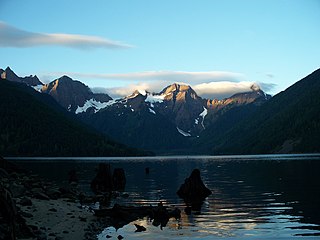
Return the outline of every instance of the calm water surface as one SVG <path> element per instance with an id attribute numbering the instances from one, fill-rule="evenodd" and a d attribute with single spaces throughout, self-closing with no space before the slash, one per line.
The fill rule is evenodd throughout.
<path id="1" fill-rule="evenodd" d="M 152 225 L 146 218 L 134 222 L 146 226 L 147 232 L 135 233 L 135 227 L 132 223 L 116 231 L 114 228 L 107 228 L 100 234 L 99 239 L 104 239 L 107 234 L 115 237 L 120 234 L 129 239 L 188 239 L 192 238 L 209 239 L 320 239 L 320 155 L 260 155 L 256 156 L 191 157 L 119 158 L 58 158 L 16 159 L 20 164 L 50 179 L 66 184 L 68 180 L 68 171 L 75 169 L 80 180 L 80 186 L 83 191 L 90 193 L 90 182 L 95 174 L 95 170 L 99 162 L 109 162 L 113 168 L 120 167 L 125 169 L 127 181 L 125 192 L 129 194 L 130 198 L 116 198 L 111 206 L 116 202 L 122 204 L 157 204 L 160 200 L 166 205 L 177 207 L 183 212 L 180 220 L 171 219 L 165 228 L 161 229 Z M 193 211 L 190 216 L 184 213 L 185 204 L 175 193 L 194 168 L 200 169 L 202 178 L 207 187 L 214 193 L 208 197 L 203 204 L 200 211 Z M 145 174 L 145 167 L 150 168 L 150 174 Z"/>

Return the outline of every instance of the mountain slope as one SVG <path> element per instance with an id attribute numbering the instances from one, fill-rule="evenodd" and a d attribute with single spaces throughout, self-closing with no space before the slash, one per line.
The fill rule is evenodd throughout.
<path id="1" fill-rule="evenodd" d="M 128 148 L 113 142 L 98 134 L 81 123 L 76 121 L 48 95 L 42 94 L 23 84 L 4 80 L 0 80 L 0 87 L 0 155 L 7 156 L 113 156 L 138 155 L 142 153 Z"/>
<path id="2" fill-rule="evenodd" d="M 111 97 L 106 94 L 96 94 L 92 92 L 88 86 L 79 81 L 75 81 L 67 76 L 63 76 L 53 81 L 48 84 L 46 84 L 41 88 L 41 92 L 46 93 L 50 95 L 62 106 L 69 111 L 73 113 L 77 111 L 79 107 L 86 105 L 88 109 L 89 108 L 96 110 L 98 105 L 111 100 Z"/>
<path id="3" fill-rule="evenodd" d="M 212 149 L 214 154 L 245 154 L 268 153 L 297 153 L 320 152 L 320 68 L 311 74 L 275 96 L 258 109 L 252 117 L 244 121 L 229 132 L 215 141 L 216 145 Z"/>
<path id="4" fill-rule="evenodd" d="M 108 107 L 104 108 L 97 112 L 89 114 L 86 112 L 78 114 L 79 118 L 94 127 L 99 131 L 106 134 L 114 139 L 127 145 L 153 151 L 159 153 L 169 152 L 173 149 L 179 149 L 184 145 L 186 140 L 184 138 L 177 130 L 176 126 L 166 118 L 155 110 L 155 103 L 151 104 L 147 99 L 148 98 L 137 91 L 125 98 L 112 101 Z"/>

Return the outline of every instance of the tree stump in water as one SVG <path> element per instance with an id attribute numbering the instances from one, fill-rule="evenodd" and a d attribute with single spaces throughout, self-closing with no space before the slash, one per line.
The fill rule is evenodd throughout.
<path id="1" fill-rule="evenodd" d="M 120 168 L 115 168 L 113 174 L 111 174 L 111 168 L 110 164 L 102 163 L 100 163 L 99 166 L 97 174 L 91 183 L 91 187 L 94 192 L 104 192 L 119 191 L 124 190 L 126 183 L 126 179 L 124 169 Z"/>
<path id="2" fill-rule="evenodd" d="M 189 205 L 194 210 L 200 211 L 201 207 L 202 204 L 205 198 L 209 196 L 212 192 L 206 187 L 201 179 L 200 173 L 199 169 L 194 169 L 191 174 L 190 177 L 186 178 L 184 183 L 182 184 L 177 192 L 178 196 L 184 200 L 188 207 Z"/>
<path id="3" fill-rule="evenodd" d="M 95 193 L 100 191 L 103 192 L 107 192 L 112 191 L 112 180 L 111 169 L 110 164 L 102 163 L 99 164 L 99 165 L 97 174 L 91 183 L 91 187 Z"/>
<path id="4" fill-rule="evenodd" d="M 123 168 L 115 168 L 113 174 L 113 190 L 120 191 L 125 189 L 126 181 L 125 172 Z"/>

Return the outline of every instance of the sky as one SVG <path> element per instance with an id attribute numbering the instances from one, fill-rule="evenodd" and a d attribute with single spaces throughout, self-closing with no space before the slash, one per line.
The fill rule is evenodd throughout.
<path id="1" fill-rule="evenodd" d="M 190 84 L 201 97 L 222 99 L 234 93 L 248 91 L 255 82 L 266 92 L 273 95 L 283 90 L 320 67 L 320 0 L 160 0 L 97 0 L 93 1 L 81 0 L 74 1 L 68 0 L 43 1 L 39 0 L 0 0 L 0 69 L 8 66 L 20 76 L 37 75 L 43 83 L 47 83 L 64 75 L 83 82 L 97 92 L 107 92 L 114 96 L 129 95 L 134 89 L 143 89 L 153 92 L 158 92 L 166 86 L 175 82 Z"/>

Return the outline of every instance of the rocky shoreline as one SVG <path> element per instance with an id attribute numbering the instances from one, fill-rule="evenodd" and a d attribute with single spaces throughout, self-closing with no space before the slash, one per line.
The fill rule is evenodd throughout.
<path id="1" fill-rule="evenodd" d="M 96 237 L 91 235 L 93 226 L 97 224 L 97 218 L 92 210 L 81 203 L 81 201 L 96 201 L 97 199 L 93 198 L 86 200 L 86 197 L 78 191 L 76 184 L 72 183 L 67 187 L 61 187 L 50 181 L 39 176 L 26 171 L 11 163 L 3 159 L 0 159 L 0 181 L 1 195 L 0 220 L 1 224 L 0 231 L 0 239 L 46 239 L 50 240 L 69 239 L 96 239 Z"/>
<path id="2" fill-rule="evenodd" d="M 58 186 L 53 182 L 20 168 L 16 165 L 0 157 L 0 239 L 49 240 L 77 239 L 94 240 L 106 228 L 111 226 L 118 229 L 136 220 L 146 217 L 151 221 L 153 225 L 162 228 L 166 226 L 170 218 L 180 219 L 181 215 L 180 209 L 165 206 L 160 202 L 155 206 L 121 206 L 117 204 L 110 208 L 110 200 L 119 197 L 129 197 L 124 194 L 119 194 L 116 189 L 124 189 L 125 181 L 124 171 L 117 169 L 111 175 L 111 167 L 100 163 L 97 175 L 92 181 L 91 186 L 95 194 L 89 196 L 79 190 L 75 173 L 71 173 L 68 186 Z M 177 193 L 186 203 L 185 213 L 189 214 L 193 210 L 199 210 L 203 200 L 212 192 L 202 184 L 199 170 L 194 170 L 181 186 Z M 144 227 L 135 224 L 137 231 L 147 231 Z M 124 237 L 119 235 L 118 240 Z"/>

